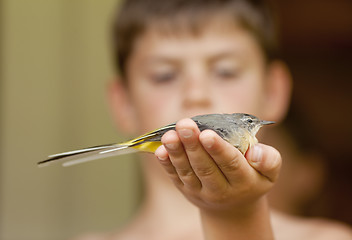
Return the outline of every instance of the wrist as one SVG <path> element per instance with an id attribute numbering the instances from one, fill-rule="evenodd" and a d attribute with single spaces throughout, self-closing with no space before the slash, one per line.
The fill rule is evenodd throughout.
<path id="1" fill-rule="evenodd" d="M 213 209 L 210 210 L 206 209 L 201 209 L 200 212 L 203 226 L 203 230 L 207 239 L 231 239 L 235 238 L 242 239 L 273 239 L 273 235 L 271 227 L 269 208 L 267 202 L 266 197 L 263 197 L 245 206 L 237 207 L 230 210 L 221 210 L 217 211 Z"/>

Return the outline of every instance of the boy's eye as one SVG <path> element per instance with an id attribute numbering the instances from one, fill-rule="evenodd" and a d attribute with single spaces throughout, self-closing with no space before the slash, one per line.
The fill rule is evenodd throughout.
<path id="1" fill-rule="evenodd" d="M 154 83 L 165 83 L 170 82 L 176 79 L 177 75 L 177 73 L 173 71 L 169 71 L 169 72 L 158 73 L 152 74 L 151 78 Z"/>
<path id="2" fill-rule="evenodd" d="M 236 79 L 238 76 L 238 71 L 234 69 L 230 68 L 217 68 L 219 69 L 215 69 L 215 76 L 217 79 L 224 80 L 229 80 Z"/>

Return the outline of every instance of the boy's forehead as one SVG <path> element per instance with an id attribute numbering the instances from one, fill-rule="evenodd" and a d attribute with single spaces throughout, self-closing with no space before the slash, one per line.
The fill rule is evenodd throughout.
<path id="1" fill-rule="evenodd" d="M 170 30 L 166 32 L 165 28 L 161 28 L 157 25 L 152 25 L 137 38 L 131 55 L 137 54 L 150 54 L 155 55 L 162 54 L 167 54 L 175 56 L 184 54 L 186 52 L 190 54 L 201 51 L 204 55 L 225 54 L 246 54 L 247 50 L 259 49 L 260 48 L 254 37 L 249 32 L 238 25 L 221 22 L 213 21 L 196 34 L 190 30 L 184 29 L 177 31 Z"/>
<path id="2" fill-rule="evenodd" d="M 239 28 L 239 24 L 240 25 L 234 16 L 230 16 L 226 14 L 213 13 L 212 15 L 202 16 L 195 16 L 194 19 L 190 19 L 190 17 L 185 17 L 173 18 L 163 18 L 151 20 L 147 22 L 145 30 L 148 31 L 156 32 L 162 35 L 177 36 L 183 36 L 181 35 L 197 37 L 196 36 L 204 34 L 207 30 L 211 30 L 219 32 L 225 31 L 229 31 L 233 29 Z"/>

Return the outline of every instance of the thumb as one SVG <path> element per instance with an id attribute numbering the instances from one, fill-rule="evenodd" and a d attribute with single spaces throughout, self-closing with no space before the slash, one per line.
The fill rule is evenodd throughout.
<path id="1" fill-rule="evenodd" d="M 282 159 L 280 153 L 274 148 L 270 146 L 262 144 L 256 144 L 256 145 L 252 147 L 247 151 L 245 156 L 248 162 L 252 167 L 263 175 L 267 177 L 271 182 L 275 182 L 279 175 L 280 170 L 282 162 Z"/>

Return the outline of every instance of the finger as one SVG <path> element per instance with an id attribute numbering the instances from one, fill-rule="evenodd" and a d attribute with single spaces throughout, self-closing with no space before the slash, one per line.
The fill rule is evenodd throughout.
<path id="1" fill-rule="evenodd" d="M 246 156 L 247 159 L 250 165 L 259 172 L 263 175 L 267 177 L 271 182 L 275 182 L 279 175 L 280 170 L 282 162 L 282 159 L 280 153 L 274 148 L 273 147 L 262 144 L 256 144 L 256 145 L 252 147 L 247 151 Z"/>
<path id="2" fill-rule="evenodd" d="M 175 168 L 170 160 L 167 152 L 164 146 L 162 144 L 155 152 L 156 157 L 158 158 L 160 163 L 162 166 L 166 171 L 169 177 L 174 183 L 175 185 L 179 186 L 183 185 L 183 183 L 180 179 L 175 169 Z"/>
<path id="3" fill-rule="evenodd" d="M 187 186 L 193 188 L 200 188 L 201 184 L 198 178 L 194 172 L 190 164 L 187 156 L 178 135 L 175 130 L 171 130 L 164 134 L 161 140 L 167 151 L 171 162 L 175 169 L 181 181 Z"/>
<path id="4" fill-rule="evenodd" d="M 250 168 L 241 152 L 230 144 L 224 140 L 217 134 L 211 130 L 204 130 L 199 137 L 200 141 L 206 150 L 214 160 L 221 171 L 228 181 L 230 183 L 240 179 L 239 177 L 244 175 L 248 172 L 248 168 Z"/>
<path id="5" fill-rule="evenodd" d="M 189 119 L 184 119 L 177 122 L 176 126 L 176 130 L 179 135 L 188 158 L 191 166 L 193 170 L 198 177 L 201 182 L 203 187 L 214 189 L 219 188 L 219 186 L 223 186 L 221 184 L 227 183 L 226 179 L 214 161 L 206 151 L 199 140 L 200 129 L 199 131 L 197 124 L 193 120 Z"/>

